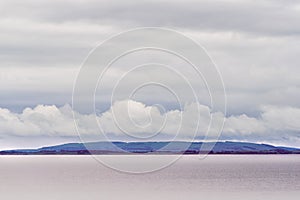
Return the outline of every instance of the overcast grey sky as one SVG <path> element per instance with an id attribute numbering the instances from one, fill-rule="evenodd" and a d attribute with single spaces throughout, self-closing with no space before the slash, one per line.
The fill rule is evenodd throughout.
<path id="1" fill-rule="evenodd" d="M 219 68 L 225 84 L 228 102 L 223 138 L 297 146 L 300 147 L 300 63 L 299 59 L 300 45 L 300 2 L 296 1 L 271 0 L 253 1 L 248 0 L 240 1 L 235 0 L 223 1 L 198 1 L 194 0 L 180 1 L 173 0 L 155 1 L 118 1 L 74 0 L 70 1 L 54 0 L 1 0 L 0 5 L 0 108 L 0 148 L 7 148 L 19 146 L 35 146 L 75 140 L 74 126 L 71 121 L 68 104 L 71 104 L 73 84 L 81 64 L 92 48 L 112 35 L 132 28 L 150 26 L 170 28 L 183 33 L 204 46 Z M 146 102 L 133 102 L 140 110 L 147 109 Z M 118 132 L 107 121 L 108 132 Z M 110 106 L 108 102 L 102 102 L 108 114 Z M 175 113 L 170 123 L 177 123 Z M 25 136 L 30 139 L 21 142 L 19 138 Z M 57 121 L 57 116 L 61 117 L 63 124 Z M 151 94 L 147 98 L 151 103 Z M 164 134 L 171 134 L 170 130 Z"/>

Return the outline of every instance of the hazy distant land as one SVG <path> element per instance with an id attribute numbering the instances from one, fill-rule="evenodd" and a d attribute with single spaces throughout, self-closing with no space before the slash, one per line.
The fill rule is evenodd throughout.
<path id="1" fill-rule="evenodd" d="M 266 144 L 262 144 L 239 142 L 227 142 L 217 142 L 214 146 L 210 152 L 206 152 L 200 151 L 201 145 L 205 144 L 209 145 L 213 143 L 192 142 L 194 143 L 182 142 L 112 142 L 108 142 L 78 143 L 70 143 L 59 145 L 39 148 L 37 149 L 24 149 L 8 150 L 0 151 L 0 155 L 82 155 L 95 154 L 99 155 L 106 154 L 199 154 L 203 153 L 214 154 L 300 154 L 300 149 L 287 147 L 279 147 Z"/>

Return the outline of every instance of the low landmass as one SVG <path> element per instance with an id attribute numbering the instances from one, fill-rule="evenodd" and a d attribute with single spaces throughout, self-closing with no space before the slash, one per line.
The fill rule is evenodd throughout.
<path id="1" fill-rule="evenodd" d="M 210 143 L 196 142 L 191 143 L 187 142 L 107 142 L 77 143 L 70 143 L 59 145 L 39 148 L 37 149 L 21 149 L 0 151 L 0 155 L 84 155 L 95 154 L 100 155 L 111 154 L 109 155 L 118 154 L 202 154 L 206 153 L 211 154 L 300 154 L 300 149 L 287 147 L 281 147 L 265 144 L 261 144 L 241 142 L 231 142 L 227 141 L 225 142 Z M 214 145 L 210 152 L 200 151 L 202 145 Z"/>

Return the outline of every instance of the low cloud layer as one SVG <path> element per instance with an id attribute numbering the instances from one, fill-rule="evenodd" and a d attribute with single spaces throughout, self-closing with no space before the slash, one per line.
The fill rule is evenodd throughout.
<path id="1" fill-rule="evenodd" d="M 108 138 L 112 140 L 124 140 L 124 138 L 134 141 L 136 136 L 140 140 L 158 133 L 154 138 L 155 140 L 166 139 L 173 139 L 179 129 L 179 136 L 177 139 L 183 140 L 198 139 L 202 139 L 206 132 L 209 126 L 209 121 L 212 116 L 216 118 L 221 122 L 224 117 L 223 113 L 210 113 L 210 109 L 206 106 L 194 103 L 185 105 L 183 110 L 174 110 L 164 111 L 160 108 L 154 105 L 148 106 L 140 102 L 124 100 L 115 102 L 111 108 L 96 117 L 102 129 Z M 238 140 L 256 142 L 263 142 L 281 145 L 300 146 L 300 126 L 297 121 L 300 117 L 300 108 L 286 107 L 263 106 L 261 110 L 260 116 L 256 118 L 250 117 L 245 114 L 227 117 L 223 131 L 220 138 L 222 140 Z M 58 138 L 68 137 L 73 139 L 78 138 L 74 122 L 72 108 L 68 105 L 61 107 L 57 107 L 53 105 L 39 105 L 34 108 L 26 108 L 20 113 L 15 113 L 3 108 L 0 109 L 0 134 L 2 138 L 21 137 L 25 136 L 24 140 L 32 138 L 46 137 L 49 138 Z M 95 116 L 76 113 L 76 118 L 80 134 L 84 137 L 101 135 L 99 127 L 94 125 Z M 198 118 L 198 108 L 200 113 L 199 120 L 199 127 L 198 132 L 194 135 L 195 126 Z M 128 137 L 124 132 L 130 135 L 134 137 Z M 215 127 L 209 127 L 214 129 Z"/>

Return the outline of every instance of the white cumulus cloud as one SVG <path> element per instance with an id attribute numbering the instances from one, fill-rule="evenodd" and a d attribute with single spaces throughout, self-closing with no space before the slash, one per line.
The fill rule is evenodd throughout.
<path id="1" fill-rule="evenodd" d="M 136 138 L 143 139 L 152 136 L 152 139 L 174 138 L 177 133 L 179 139 L 203 138 L 209 127 L 209 122 L 212 117 L 216 118 L 220 124 L 225 116 L 221 113 L 211 113 L 209 107 L 196 103 L 186 104 L 182 110 L 170 110 L 166 111 L 155 105 L 145 105 L 144 103 L 131 100 L 124 100 L 122 101 L 117 101 L 106 111 L 98 115 L 90 114 L 82 114 L 75 112 L 79 132 L 83 137 L 88 136 L 99 136 L 100 130 L 96 121 L 97 120 L 104 133 L 111 139 L 118 140 L 126 138 L 130 138 L 126 134 L 132 135 L 131 141 Z M 299 121 L 300 117 L 300 109 L 293 107 L 283 107 L 265 106 L 261 108 L 261 114 L 256 118 L 245 115 L 246 114 L 225 117 L 226 121 L 222 134 L 220 138 L 236 140 L 244 140 L 269 142 L 270 143 L 283 142 L 283 138 L 292 145 L 300 145 L 299 141 L 300 131 Z M 72 108 L 68 105 L 60 107 L 53 105 L 39 105 L 34 108 L 26 108 L 20 113 L 16 113 L 4 108 L 0 108 L 0 138 L 30 136 L 26 138 L 43 136 L 52 137 L 78 137 L 74 121 Z M 196 135 L 194 135 L 198 120 L 199 124 Z M 216 128 L 217 123 L 211 125 L 211 130 Z"/>

